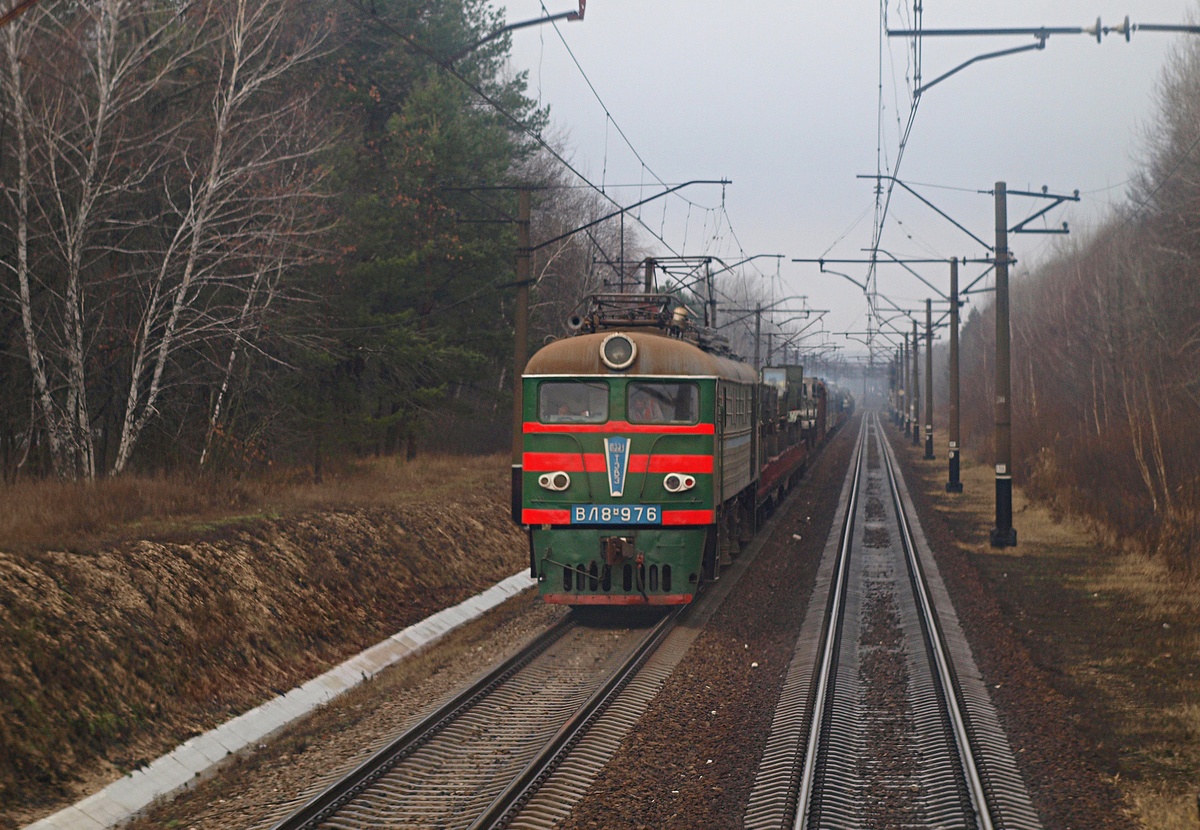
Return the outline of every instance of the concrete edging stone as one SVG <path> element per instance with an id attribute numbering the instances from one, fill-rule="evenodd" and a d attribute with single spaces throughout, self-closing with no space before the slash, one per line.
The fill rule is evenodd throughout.
<path id="1" fill-rule="evenodd" d="M 247 751 L 313 710 L 435 642 L 447 633 L 533 586 L 535 582 L 524 570 L 453 607 L 441 611 L 393 635 L 317 677 L 201 735 L 191 738 L 172 751 L 77 803 L 25 827 L 24 830 L 108 830 L 130 820 L 155 803 L 168 798 L 211 775 L 235 755 Z"/>

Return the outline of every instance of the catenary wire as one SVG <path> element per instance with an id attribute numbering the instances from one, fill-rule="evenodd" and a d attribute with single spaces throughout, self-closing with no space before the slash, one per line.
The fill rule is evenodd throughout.
<path id="1" fill-rule="evenodd" d="M 614 117 L 564 36 L 556 21 L 551 23 L 564 48 L 606 116 L 605 163 L 606 170 L 608 151 L 607 139 L 609 123 L 612 126 L 639 163 L 643 174 L 648 173 L 662 186 L 666 186 L 664 181 L 646 162 Z M 715 218 L 719 221 L 722 215 L 740 255 L 745 259 L 745 250 L 737 236 L 726 207 L 723 189 L 719 208 L 707 207 L 678 193 L 670 194 L 689 205 L 689 220 L 691 206 L 707 211 L 719 211 L 721 215 Z M 543 12 L 549 17 L 549 12 L 544 2 L 539 2 Z M 705 250 L 708 250 L 708 239 L 705 235 Z M 665 214 L 666 208 L 664 204 L 663 226 L 665 224 Z M 685 242 L 683 246 L 686 250 L 686 226 L 685 229 Z M 641 221 L 640 208 L 637 221 Z M 707 228 L 707 215 L 704 223 Z"/>
<path id="2" fill-rule="evenodd" d="M 520 119 L 511 113 L 491 95 L 454 68 L 452 63 L 438 56 L 372 10 L 364 7 L 361 0 L 347 0 L 349 4 L 374 23 L 397 37 L 413 50 L 426 58 L 456 79 L 483 100 L 505 119 L 530 138 L 581 181 L 585 183 L 615 207 L 624 210 L 622 206 L 580 171 L 538 133 L 534 131 Z M 677 257 L 679 253 L 647 224 L 635 218 L 635 221 Z"/>

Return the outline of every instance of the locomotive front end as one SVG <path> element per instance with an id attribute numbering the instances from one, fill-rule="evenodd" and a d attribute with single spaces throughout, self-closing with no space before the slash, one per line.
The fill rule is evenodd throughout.
<path id="1" fill-rule="evenodd" d="M 524 378 L 524 438 L 521 522 L 530 528 L 531 568 L 546 601 L 575 605 L 612 604 L 681 604 L 691 602 L 703 577 L 706 552 L 711 550 L 717 503 L 714 483 L 717 381 L 708 356 L 690 344 L 653 332 L 619 332 L 581 335 L 549 344 L 531 359 Z"/>

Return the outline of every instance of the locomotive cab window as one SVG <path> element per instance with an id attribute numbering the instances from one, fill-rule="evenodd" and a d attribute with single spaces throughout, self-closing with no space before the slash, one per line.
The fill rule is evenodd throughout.
<path id="1" fill-rule="evenodd" d="M 540 384 L 538 396 L 538 418 L 543 423 L 602 423 L 608 420 L 608 406 L 609 388 L 607 382 L 548 381 Z"/>
<path id="2" fill-rule="evenodd" d="M 627 407 L 628 419 L 631 423 L 676 424 L 694 424 L 698 422 L 699 410 L 699 387 L 693 383 L 671 382 L 631 382 L 627 388 Z"/>

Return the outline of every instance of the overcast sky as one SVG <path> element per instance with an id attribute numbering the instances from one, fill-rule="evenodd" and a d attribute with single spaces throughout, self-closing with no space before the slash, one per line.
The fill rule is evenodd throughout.
<path id="1" fill-rule="evenodd" d="M 729 187 L 695 186 L 642 208 L 640 216 L 666 243 L 655 243 L 658 254 L 714 255 L 729 263 L 758 254 L 785 254 L 784 260 L 757 259 L 748 273 L 773 295 L 804 294 L 812 308 L 832 309 L 823 322 L 827 332 L 862 331 L 867 323 L 864 293 L 847 280 L 791 258 L 860 258 L 873 239 L 874 183 L 856 177 L 893 169 L 912 97 L 912 40 L 881 37 L 880 3 L 852 0 L 825 3 L 745 0 L 590 0 L 584 20 L 515 31 L 512 68 L 529 72 L 530 94 L 548 106 L 574 166 L 624 205 L 653 194 L 659 186 L 697 179 L 730 179 Z M 1012 190 L 1079 191 L 1083 201 L 1056 209 L 1049 223 L 1082 231 L 1124 198 L 1154 114 L 1163 65 L 1188 35 L 1134 32 L 1130 42 L 1111 34 L 1100 43 L 1088 35 L 1052 35 L 1044 49 L 975 63 L 923 94 L 898 176 L 981 239 L 994 239 L 993 198 L 985 193 L 1001 180 Z M 1122 6 L 1107 0 L 924 0 L 924 29 L 1064 26 L 1118 25 L 1128 13 L 1134 23 L 1187 23 L 1196 15 L 1196 0 L 1142 0 Z M 983 257 L 987 251 L 909 194 L 894 193 L 881 247 L 900 257 Z M 977 55 L 1034 43 L 1031 36 L 924 38 L 922 72 L 925 83 Z M 931 291 L 893 265 L 880 271 L 879 290 L 904 307 L 921 306 Z M 507 19 L 516 22 L 572 9 L 576 0 L 507 0 Z M 1023 234 L 1010 239 L 1013 254 L 1024 264 L 1036 263 L 1061 237 Z M 912 0 L 886 4 L 891 29 L 912 27 Z M 1015 196 L 1009 198 L 1010 226 L 1042 206 Z M 925 265 L 920 272 L 944 291 L 948 288 L 948 268 Z M 867 268 L 846 265 L 846 274 L 861 282 Z"/>

